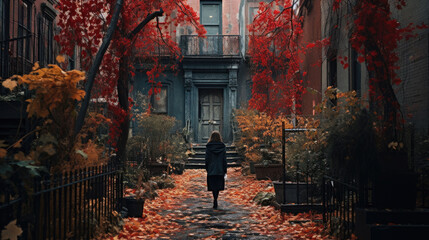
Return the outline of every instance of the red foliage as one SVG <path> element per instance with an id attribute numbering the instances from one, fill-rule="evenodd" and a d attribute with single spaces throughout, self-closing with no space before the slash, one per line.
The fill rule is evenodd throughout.
<path id="1" fill-rule="evenodd" d="M 117 29 L 107 52 L 104 57 L 95 82 L 92 97 L 97 98 L 104 98 L 110 106 L 109 109 L 115 116 L 112 126 L 112 134 L 117 135 L 119 130 L 114 126 L 119 126 L 124 114 L 130 113 L 118 110 L 116 86 L 119 75 L 119 59 L 128 56 L 132 56 L 133 64 L 136 58 L 152 65 L 152 69 L 147 72 L 150 84 L 155 89 L 161 86 L 157 79 L 165 67 L 161 67 L 158 61 L 157 48 L 167 49 L 171 56 L 180 60 L 180 50 L 172 35 L 168 32 L 169 26 L 188 25 L 194 25 L 198 35 L 203 36 L 206 30 L 199 24 L 199 19 L 196 12 L 187 4 L 186 0 L 124 0 L 120 18 Z M 60 44 L 62 53 L 73 56 L 76 48 L 80 51 L 81 62 L 83 70 L 88 70 L 99 47 L 111 20 L 111 15 L 117 0 L 88 0 L 84 1 L 66 0 L 59 0 L 57 7 L 59 14 L 58 24 L 62 31 L 55 38 Z M 143 20 L 150 14 L 163 8 L 165 20 L 162 24 L 154 20 L 148 23 L 133 40 L 126 37 Z M 134 66 L 129 66 L 130 75 L 134 76 Z M 155 90 L 150 93 L 159 91 Z"/>
<path id="2" fill-rule="evenodd" d="M 304 90 L 299 72 L 299 65 L 301 60 L 299 56 L 300 49 L 297 43 L 298 37 L 302 32 L 300 21 L 291 9 L 292 5 L 292 1 L 277 1 L 268 3 L 260 3 L 258 14 L 253 23 L 249 27 L 249 31 L 251 35 L 249 44 L 251 61 L 254 66 L 252 97 L 248 106 L 267 113 L 272 116 L 282 111 L 291 110 L 295 100 L 300 98 Z M 283 10 L 279 12 L 279 6 L 283 6 Z"/>
<path id="3" fill-rule="evenodd" d="M 297 16 L 293 8 L 294 1 L 290 0 L 277 0 L 267 3 L 261 2 L 259 7 L 258 14 L 249 26 L 250 38 L 249 47 L 253 69 L 252 82 L 253 80 L 252 97 L 249 102 L 249 106 L 259 111 L 265 112 L 271 116 L 284 113 L 299 112 L 300 107 L 301 97 L 305 90 L 303 83 L 302 76 L 306 74 L 300 72 L 301 57 L 306 53 L 306 50 L 318 46 L 326 45 L 329 41 L 329 39 L 300 45 L 298 40 L 303 33 L 302 26 L 302 19 Z"/>

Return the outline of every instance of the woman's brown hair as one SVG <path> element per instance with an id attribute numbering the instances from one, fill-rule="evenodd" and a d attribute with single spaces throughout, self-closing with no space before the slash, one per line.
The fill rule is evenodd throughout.
<path id="1" fill-rule="evenodd" d="M 218 131 L 213 131 L 211 134 L 210 138 L 209 138 L 208 142 L 223 142 L 221 135 Z"/>

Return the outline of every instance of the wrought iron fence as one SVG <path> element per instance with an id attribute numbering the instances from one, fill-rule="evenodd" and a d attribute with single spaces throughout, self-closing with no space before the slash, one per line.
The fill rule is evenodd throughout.
<path id="1" fill-rule="evenodd" d="M 355 223 L 356 207 L 358 203 L 358 187 L 353 185 L 342 182 L 326 175 L 323 179 L 324 184 L 323 191 L 323 204 L 324 208 L 323 215 L 323 221 L 332 234 L 342 239 L 348 239 L 354 231 Z"/>
<path id="2" fill-rule="evenodd" d="M 114 216 L 113 212 L 120 210 L 123 190 L 122 181 L 122 173 L 116 165 L 110 164 L 102 166 L 86 168 L 61 174 L 50 175 L 34 181 L 34 193 L 27 196 L 22 195 L 14 199 L 8 199 L 0 205 L 1 229 L 6 224 L 16 219 L 18 225 L 23 229 L 22 239 L 89 239 L 93 237 L 97 227 L 114 220 Z M 10 196 L 8 193 L 4 196 Z"/>
<path id="3" fill-rule="evenodd" d="M 294 166 L 292 182 L 289 184 L 296 189 L 296 198 L 294 203 L 299 204 L 305 204 L 309 205 L 314 204 L 320 204 L 322 195 L 320 190 L 321 186 L 320 182 L 314 181 L 314 177 L 312 177 L 308 170 L 300 168 L 299 162 L 296 162 Z"/>
<path id="4" fill-rule="evenodd" d="M 287 176 L 286 172 L 286 134 L 293 133 L 301 133 L 309 131 L 315 131 L 315 129 L 298 128 L 288 129 L 285 128 L 285 124 L 283 121 L 282 126 L 282 157 L 283 171 L 282 190 L 283 195 L 279 200 L 284 204 L 292 202 L 296 204 L 304 204 L 309 205 L 320 204 L 321 200 L 321 194 L 320 187 L 321 189 L 320 176 L 318 181 L 320 182 L 314 181 L 315 177 L 314 174 L 310 174 L 309 163 L 307 162 L 305 168 L 300 167 L 300 163 L 301 162 L 297 161 L 289 167 L 288 173 L 293 176 L 291 180 L 295 182 L 290 183 L 286 183 Z M 287 188 L 288 186 L 294 189 L 291 191 L 296 193 L 295 199 L 288 199 L 287 192 Z M 318 206 L 314 206 L 314 208 L 309 208 L 309 210 L 316 210 Z"/>
<path id="5" fill-rule="evenodd" d="M 182 35 L 180 38 L 180 44 L 183 56 L 240 56 L 240 35 L 207 35 L 206 38 L 201 38 L 195 35 Z"/>

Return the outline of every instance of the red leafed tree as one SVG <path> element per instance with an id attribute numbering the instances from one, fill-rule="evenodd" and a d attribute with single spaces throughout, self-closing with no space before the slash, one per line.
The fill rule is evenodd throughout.
<path id="1" fill-rule="evenodd" d="M 97 73 L 92 94 L 92 98 L 103 98 L 107 100 L 109 110 L 113 113 L 114 118 L 111 125 L 110 138 L 111 144 L 116 147 L 118 156 L 122 159 L 125 155 L 125 147 L 128 137 L 129 121 L 130 117 L 129 78 L 133 75 L 135 59 L 143 59 L 150 64 L 152 69 L 147 72 L 149 81 L 153 88 L 151 92 L 155 93 L 159 91 L 160 84 L 156 79 L 165 68 L 159 64 L 158 57 L 156 50 L 160 47 L 168 50 L 172 57 L 180 59 L 180 50 L 172 35 L 168 32 L 170 26 L 186 25 L 187 24 L 195 26 L 198 35 L 203 36 L 205 29 L 200 25 L 196 12 L 183 0 L 88 0 L 84 1 L 66 0 L 60 0 L 57 7 L 59 11 L 59 24 L 61 31 L 56 40 L 60 43 L 62 52 L 72 57 L 75 48 L 79 49 L 82 62 L 82 68 L 89 71 L 97 61 L 94 57 L 98 52 L 103 38 L 107 33 L 108 27 L 114 16 L 114 7 L 120 5 L 120 12 L 116 30 L 113 35 L 110 46 L 102 59 L 100 68 L 95 64 Z M 85 116 L 87 110 L 82 108 L 77 121 L 76 131 L 80 131 L 79 118 Z M 86 88 L 88 99 L 91 95 L 91 88 Z M 159 24 L 158 17 L 164 16 L 163 22 Z"/>
<path id="2" fill-rule="evenodd" d="M 249 107 L 253 108 L 266 113 L 271 116 L 283 113 L 290 113 L 300 109 L 300 99 L 305 89 L 303 85 L 302 75 L 299 71 L 301 62 L 300 55 L 305 50 L 298 44 L 299 37 L 302 33 L 301 22 L 294 10 L 298 1 L 294 0 L 276 0 L 268 2 L 260 2 L 258 13 L 255 17 L 252 24 L 248 26 L 250 36 L 249 49 L 251 58 L 253 87 L 252 88 L 252 97 L 249 102 Z"/>
<path id="3" fill-rule="evenodd" d="M 399 22 L 392 15 L 390 2 L 399 10 L 406 6 L 406 0 L 400 0 L 391 1 L 387 0 L 360 0 L 354 5 L 352 13 L 353 20 L 350 24 L 351 34 L 350 42 L 353 49 L 359 54 L 358 61 L 365 64 L 370 76 L 369 83 L 369 91 L 374 112 L 375 110 L 380 121 L 378 129 L 380 134 L 384 138 L 383 142 L 399 141 L 403 137 L 400 133 L 402 128 L 402 122 L 403 118 L 400 109 L 400 105 L 394 91 L 393 86 L 402 83 L 397 73 L 399 67 L 398 62 L 399 58 L 396 50 L 401 40 L 416 36 L 415 30 L 428 27 L 425 24 L 419 25 L 410 24 L 402 28 Z M 335 11 L 342 7 L 347 7 L 346 0 L 334 0 L 333 10 Z M 347 62 L 342 62 L 345 68 L 348 66 Z M 384 148 L 387 148 L 387 144 L 385 144 Z"/>

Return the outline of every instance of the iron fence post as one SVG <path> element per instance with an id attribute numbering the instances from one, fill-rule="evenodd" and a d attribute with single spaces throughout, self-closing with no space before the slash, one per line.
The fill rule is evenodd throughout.
<path id="1" fill-rule="evenodd" d="M 285 151 L 285 123 L 283 120 L 282 125 L 282 155 L 283 173 L 282 187 L 283 189 L 283 204 L 286 204 L 286 191 L 285 187 L 286 177 L 286 168 Z"/>

